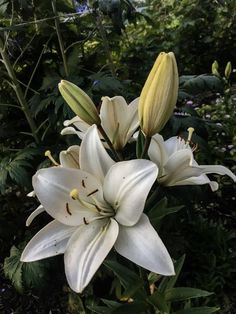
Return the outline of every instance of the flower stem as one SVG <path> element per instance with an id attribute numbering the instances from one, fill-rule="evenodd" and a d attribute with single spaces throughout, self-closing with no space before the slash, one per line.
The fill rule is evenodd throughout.
<path id="1" fill-rule="evenodd" d="M 20 104 L 22 110 L 25 116 L 30 127 L 31 131 L 37 145 L 40 141 L 37 134 L 36 129 L 37 131 L 37 127 L 34 121 L 31 113 L 26 100 L 25 98 L 22 90 L 17 79 L 11 63 L 3 43 L 2 39 L 0 37 L 0 52 L 2 59 L 4 65 L 8 73 L 8 74 L 12 81 L 12 86 L 16 94 L 18 100 Z"/>
<path id="2" fill-rule="evenodd" d="M 101 125 L 96 126 L 98 127 L 98 129 L 103 137 L 107 143 L 113 154 L 116 161 L 120 161 L 121 159 L 121 158 L 114 148 L 112 143 L 104 130 Z"/>
<path id="3" fill-rule="evenodd" d="M 66 78 L 67 77 L 69 76 L 69 72 L 68 67 L 64 50 L 64 46 L 62 37 L 59 23 L 59 19 L 57 10 L 56 5 L 56 0 L 51 0 L 53 12 L 55 16 L 55 26 L 58 39 L 59 44 L 64 68 Z"/>
<path id="4" fill-rule="evenodd" d="M 147 136 L 146 135 L 144 146 L 143 151 L 141 155 L 141 158 L 145 158 L 146 155 L 151 142 L 151 137 Z"/>

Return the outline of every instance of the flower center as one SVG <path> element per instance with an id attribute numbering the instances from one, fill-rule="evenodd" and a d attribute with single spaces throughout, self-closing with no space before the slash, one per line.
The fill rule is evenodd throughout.
<path id="1" fill-rule="evenodd" d="M 86 207 L 91 210 L 96 212 L 100 215 L 95 219 L 99 219 L 107 217 L 111 217 L 115 215 L 115 213 L 112 207 L 111 207 L 106 203 L 101 203 L 95 196 L 95 194 L 100 190 L 96 189 L 90 192 L 86 195 L 87 201 L 83 196 L 85 195 L 80 194 L 78 189 L 75 188 L 70 191 L 70 197 L 74 200 L 76 200 L 81 206 Z"/>

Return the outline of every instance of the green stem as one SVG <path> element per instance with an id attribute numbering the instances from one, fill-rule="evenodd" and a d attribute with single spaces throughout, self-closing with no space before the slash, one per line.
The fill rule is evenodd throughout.
<path id="1" fill-rule="evenodd" d="M 121 159 L 120 157 L 114 148 L 112 143 L 104 130 L 101 125 L 96 126 L 98 127 L 98 129 L 103 137 L 107 143 L 113 154 L 116 161 L 120 161 Z"/>
<path id="2" fill-rule="evenodd" d="M 58 39 L 59 44 L 64 68 L 66 78 L 67 77 L 69 76 L 69 72 L 68 67 L 64 50 L 64 46 L 62 37 L 60 27 L 58 14 L 56 6 L 56 0 L 52 0 L 52 6 L 53 12 L 55 16 L 55 26 Z"/>
<path id="3" fill-rule="evenodd" d="M 31 130 L 36 143 L 38 144 L 40 142 L 36 131 L 37 127 L 34 121 L 29 108 L 26 100 L 23 94 L 23 92 L 18 82 L 14 71 L 10 61 L 7 53 L 4 47 L 4 45 L 2 40 L 0 37 L 0 52 L 2 59 L 4 65 L 8 73 L 8 74 L 11 79 L 13 83 L 13 88 L 16 94 L 18 100 L 20 104 L 22 110 L 27 120 Z"/>
<path id="4" fill-rule="evenodd" d="M 107 55 L 107 59 L 108 65 L 110 69 L 111 73 L 114 78 L 116 78 L 116 73 L 112 57 L 110 50 L 109 44 L 106 33 L 105 29 L 102 22 L 101 16 L 99 11 L 97 11 L 97 15 L 96 17 L 98 30 L 99 30 L 101 37 L 103 41 L 104 48 Z"/>
<path id="5" fill-rule="evenodd" d="M 145 140 L 144 147 L 141 157 L 141 158 L 145 158 L 146 153 L 147 154 L 149 146 L 150 146 L 151 141 L 151 137 L 147 136 L 146 136 Z"/>

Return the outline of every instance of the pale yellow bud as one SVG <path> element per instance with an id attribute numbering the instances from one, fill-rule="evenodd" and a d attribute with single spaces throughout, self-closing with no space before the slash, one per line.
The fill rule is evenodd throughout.
<path id="1" fill-rule="evenodd" d="M 218 71 L 219 67 L 219 65 L 217 61 L 215 60 L 212 65 L 212 74 L 218 77 L 220 77 L 220 75 Z"/>
<path id="2" fill-rule="evenodd" d="M 168 53 L 161 52 L 157 58 L 141 92 L 139 103 L 139 109 L 138 107 L 140 124 L 142 130 L 146 136 L 150 137 L 161 130 L 169 119 L 173 112 L 176 104 L 178 93 L 178 71 L 176 62 L 174 54 L 172 52 Z"/>
<path id="3" fill-rule="evenodd" d="M 58 85 L 60 93 L 64 99 L 76 115 L 77 115 L 84 121 L 91 125 L 94 124 L 100 125 L 101 121 L 97 110 L 95 105 L 91 99 L 84 91 L 74 84 L 68 81 L 64 80 L 62 80 Z"/>
<path id="4" fill-rule="evenodd" d="M 226 66 L 225 69 L 225 78 L 228 80 L 231 74 L 232 70 L 232 66 L 230 61 L 229 61 Z"/>

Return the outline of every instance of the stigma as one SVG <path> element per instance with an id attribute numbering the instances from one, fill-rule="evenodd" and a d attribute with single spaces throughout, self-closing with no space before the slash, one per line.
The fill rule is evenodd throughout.
<path id="1" fill-rule="evenodd" d="M 58 164 L 54 158 L 53 158 L 50 150 L 46 150 L 48 151 L 45 151 L 44 155 L 49 158 L 49 159 L 55 166 L 59 166 L 59 162 Z"/>

